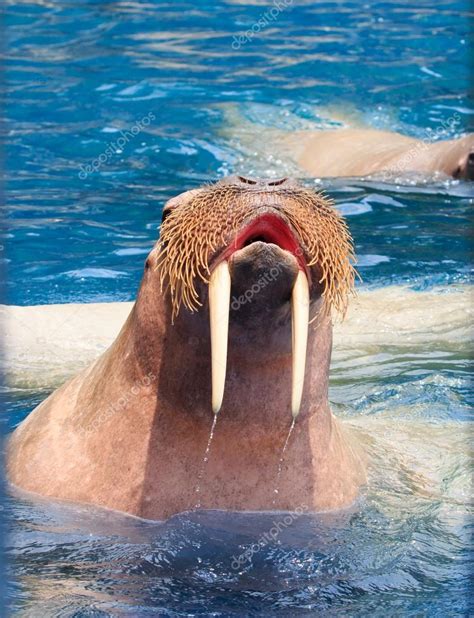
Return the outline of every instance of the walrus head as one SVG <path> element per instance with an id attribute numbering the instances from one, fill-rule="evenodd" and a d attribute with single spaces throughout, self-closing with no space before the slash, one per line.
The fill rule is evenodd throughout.
<path id="1" fill-rule="evenodd" d="M 212 386 L 212 410 L 217 414 L 222 404 L 226 373 L 229 320 L 233 336 L 253 348 L 271 345 L 266 341 L 258 340 L 256 334 L 261 324 L 272 324 L 275 332 L 287 332 L 291 321 L 292 363 L 292 389 L 291 406 L 293 417 L 298 414 L 302 397 L 309 323 L 315 319 L 329 318 L 331 310 L 344 314 L 354 278 L 352 239 L 344 221 L 326 196 L 301 186 L 291 179 L 257 180 L 233 176 L 212 185 L 184 193 L 168 202 L 164 208 L 156 261 L 163 292 L 169 297 L 170 321 L 179 326 L 178 315 L 183 312 L 208 315 L 205 305 L 209 304 Z"/>

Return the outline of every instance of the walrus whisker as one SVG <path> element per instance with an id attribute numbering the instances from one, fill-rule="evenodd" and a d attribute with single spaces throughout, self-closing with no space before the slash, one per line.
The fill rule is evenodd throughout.
<path id="1" fill-rule="evenodd" d="M 249 194 L 248 190 L 231 185 L 219 184 L 205 187 L 188 202 L 172 210 L 161 225 L 157 267 L 161 270 L 160 277 L 168 279 L 172 308 L 172 319 L 176 317 L 182 305 L 191 311 L 196 311 L 201 305 L 196 285 L 198 279 L 208 284 L 211 273 L 209 259 L 221 248 L 227 246 L 238 230 L 252 213 L 254 202 L 270 195 L 268 190 L 258 189 Z M 352 240 L 347 225 L 325 194 L 302 188 L 279 188 L 278 193 L 271 193 L 272 199 L 295 230 L 307 255 L 307 267 L 318 265 L 322 271 L 321 282 L 325 284 L 322 296 L 327 306 L 344 316 L 347 305 L 347 298 L 353 287 L 356 273 L 353 265 L 354 255 Z"/>

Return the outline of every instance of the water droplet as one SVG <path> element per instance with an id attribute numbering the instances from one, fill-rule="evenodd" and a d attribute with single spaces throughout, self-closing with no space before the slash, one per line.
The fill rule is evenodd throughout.
<path id="1" fill-rule="evenodd" d="M 275 506 L 276 502 L 276 497 L 279 492 L 279 485 L 285 453 L 287 449 L 290 437 L 293 431 L 295 424 L 296 418 L 293 418 L 291 425 L 289 430 L 284 444 L 279 462 L 276 481 L 276 485 L 274 491 L 275 497 L 273 500 L 272 505 Z"/>
<path id="2" fill-rule="evenodd" d="M 208 441 L 206 449 L 204 455 L 202 464 L 200 470 L 198 474 L 197 482 L 195 490 L 195 494 L 198 495 L 200 494 L 200 484 L 202 480 L 204 473 L 205 467 L 209 459 L 209 455 L 211 443 L 213 438 L 217 421 L 217 414 L 214 414 L 214 416 Z M 195 506 L 196 510 L 201 507 L 201 503 L 199 497 Z"/>

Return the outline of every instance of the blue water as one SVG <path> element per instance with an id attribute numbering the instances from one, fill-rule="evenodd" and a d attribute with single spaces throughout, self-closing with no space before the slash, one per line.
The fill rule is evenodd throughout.
<path id="1" fill-rule="evenodd" d="M 218 133 L 222 120 L 221 103 L 270 104 L 276 113 L 283 108 L 302 118 L 311 118 L 315 108 L 333 106 L 356 108 L 373 127 L 397 129 L 422 138 L 443 129 L 447 138 L 472 128 L 473 110 L 468 97 L 467 2 L 418 3 L 417 8 L 407 8 L 406 3 L 305 3 L 283 11 L 274 23 L 239 50 L 232 49 L 233 36 L 246 31 L 268 6 L 229 2 L 153 3 L 54 2 L 46 4 L 8 3 L 7 78 L 10 90 L 7 106 L 7 187 L 9 199 L 10 236 L 5 243 L 10 272 L 9 303 L 26 304 L 133 299 L 140 278 L 144 257 L 156 239 L 163 201 L 181 191 L 235 170 L 236 153 Z M 467 278 L 468 189 L 456 183 L 449 189 L 442 185 L 392 194 L 393 189 L 341 183 L 329 192 L 338 201 L 365 206 L 350 218 L 365 282 L 379 284 L 394 281 L 417 281 L 422 286 Z M 110 143 L 151 113 L 157 118 L 84 180 L 80 174 Z"/>
<path id="2" fill-rule="evenodd" d="M 176 193 L 241 169 L 242 151 L 222 130 L 227 105 L 237 106 L 242 117 L 258 117 L 261 140 L 267 127 L 316 121 L 324 108 L 355 115 L 369 126 L 400 131 L 418 137 L 451 138 L 473 129 L 474 110 L 469 97 L 468 1 L 416 2 L 291 2 L 268 27 L 237 49 L 235 42 L 272 4 L 216 0 L 212 2 L 57 2 L 6 2 L 4 59 L 9 93 L 6 103 L 6 150 L 7 232 L 2 244 L 8 270 L 8 303 L 26 305 L 51 303 L 132 300 L 135 295 L 146 255 L 157 238 L 162 204 Z M 386 515 L 387 490 L 381 483 L 352 512 L 327 518 L 304 515 L 275 544 L 262 550 L 238 572 L 230 566 L 232 560 L 272 525 L 273 515 L 184 514 L 164 524 L 150 524 L 104 514 L 10 498 L 7 507 L 13 518 L 11 549 L 15 579 L 11 587 L 12 607 L 39 615 L 72 616 L 101 615 L 380 615 L 447 616 L 468 614 L 468 525 L 464 511 L 448 521 L 441 502 L 416 501 L 404 484 L 396 512 Z M 470 215 L 473 192 L 468 182 L 438 180 L 390 185 L 356 178 L 321 183 L 347 217 L 354 237 L 364 286 L 375 287 L 404 283 L 418 290 L 470 282 Z M 410 358 L 412 372 L 401 372 L 395 362 L 385 374 L 352 390 L 350 371 L 333 381 L 332 400 L 343 415 L 373 415 L 400 404 L 425 403 L 431 421 L 465 422 L 473 396 L 468 374 L 468 352 L 463 348 L 455 356 L 441 356 L 431 362 Z M 12 427 L 47 394 L 9 388 L 7 424 Z M 86 170 L 115 140 L 141 122 L 144 127 L 90 173 Z M 260 160 L 258 169 L 273 176 L 285 171 L 285 164 L 272 157 Z"/>

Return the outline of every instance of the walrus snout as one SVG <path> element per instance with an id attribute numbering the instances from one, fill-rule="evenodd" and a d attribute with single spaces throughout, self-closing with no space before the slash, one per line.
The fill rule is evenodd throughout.
<path id="1" fill-rule="evenodd" d="M 292 291 L 299 269 L 297 260 L 290 252 L 282 249 L 275 244 L 262 241 L 256 241 L 234 253 L 229 261 L 229 268 L 231 279 L 231 306 L 234 318 L 240 321 L 246 321 L 250 317 L 254 320 L 256 314 L 266 315 L 290 301 Z"/>
<path id="2" fill-rule="evenodd" d="M 300 409 L 305 370 L 310 301 L 310 275 L 301 246 L 289 224 L 277 209 L 267 206 L 260 206 L 243 226 L 214 265 L 209 282 L 209 300 L 212 370 L 212 408 L 215 414 L 221 408 L 224 391 L 230 309 L 233 310 L 233 321 L 243 323 L 246 328 L 271 321 L 275 324 L 287 322 L 291 315 L 293 364 L 292 391 L 292 413 L 295 418 Z"/>

